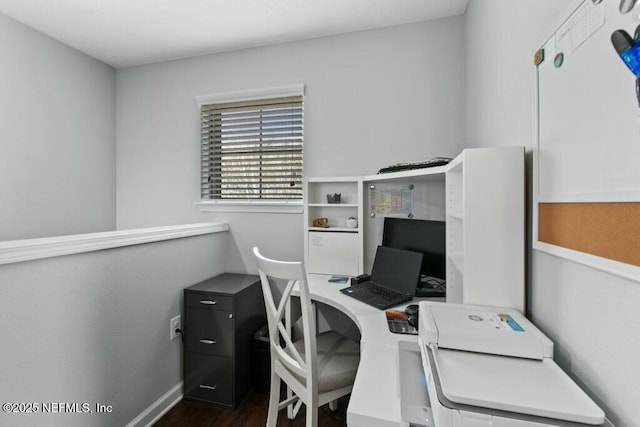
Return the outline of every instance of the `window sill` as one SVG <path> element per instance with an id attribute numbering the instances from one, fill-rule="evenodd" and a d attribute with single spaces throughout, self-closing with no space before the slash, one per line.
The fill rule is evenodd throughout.
<path id="1" fill-rule="evenodd" d="M 201 212 L 232 212 L 255 213 L 276 213 L 299 214 L 303 213 L 303 205 L 302 201 L 254 201 L 250 200 L 242 201 L 219 201 L 207 200 L 194 203 Z"/>

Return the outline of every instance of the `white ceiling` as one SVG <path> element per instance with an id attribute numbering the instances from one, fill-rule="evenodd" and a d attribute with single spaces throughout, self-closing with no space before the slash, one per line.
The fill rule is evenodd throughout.
<path id="1" fill-rule="evenodd" d="M 0 0 L 0 12 L 17 20 L 114 67 L 124 67 L 173 59 L 278 43 L 433 19 L 464 14 L 468 0 Z"/>

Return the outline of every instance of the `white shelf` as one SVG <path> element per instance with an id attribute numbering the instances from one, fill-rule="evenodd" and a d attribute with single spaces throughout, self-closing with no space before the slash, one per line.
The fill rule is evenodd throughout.
<path id="1" fill-rule="evenodd" d="M 342 232 L 357 233 L 360 231 L 359 228 L 337 227 L 332 226 L 328 227 L 317 227 L 309 226 L 308 231 L 332 232 Z"/>
<path id="2" fill-rule="evenodd" d="M 309 203 L 308 206 L 311 207 L 315 207 L 334 208 L 356 208 L 360 205 L 357 204 L 347 203 Z"/>
<path id="3" fill-rule="evenodd" d="M 406 171 L 386 173 L 373 175 L 364 176 L 363 181 L 368 183 L 392 181 L 397 180 L 406 180 L 410 178 L 416 181 L 441 180 L 444 180 L 447 165 L 444 166 L 438 166 L 426 168 L 416 169 Z"/>
<path id="4" fill-rule="evenodd" d="M 462 211 L 448 211 L 447 213 L 447 217 L 457 220 L 463 221 L 462 220 L 464 219 L 464 215 Z"/>

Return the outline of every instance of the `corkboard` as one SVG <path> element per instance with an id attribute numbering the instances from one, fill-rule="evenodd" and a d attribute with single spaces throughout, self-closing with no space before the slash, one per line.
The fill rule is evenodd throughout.
<path id="1" fill-rule="evenodd" d="M 602 203 L 539 203 L 539 222 L 538 237 L 539 241 L 633 265 L 640 266 L 640 202 L 624 202 Z"/>

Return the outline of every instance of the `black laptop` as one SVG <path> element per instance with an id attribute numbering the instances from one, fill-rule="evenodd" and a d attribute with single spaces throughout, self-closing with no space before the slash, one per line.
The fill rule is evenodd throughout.
<path id="1" fill-rule="evenodd" d="M 423 255 L 422 253 L 382 246 L 378 246 L 375 257 L 370 281 L 361 282 L 340 290 L 341 292 L 372 306 L 383 310 L 411 300 L 415 294 L 416 288 L 420 274 Z"/>

